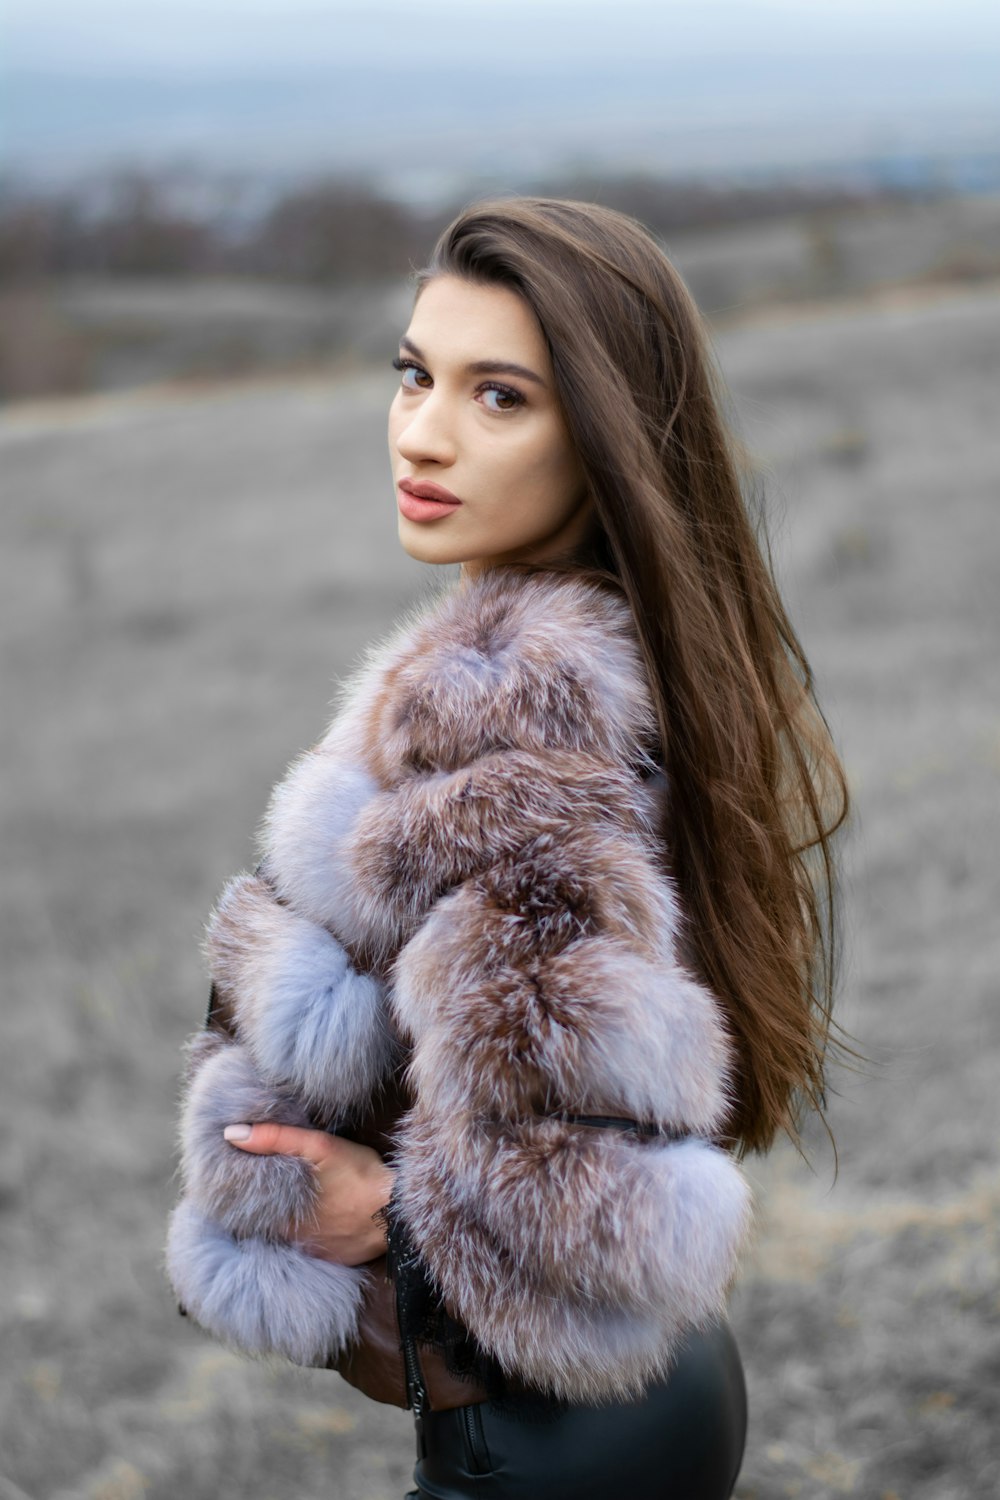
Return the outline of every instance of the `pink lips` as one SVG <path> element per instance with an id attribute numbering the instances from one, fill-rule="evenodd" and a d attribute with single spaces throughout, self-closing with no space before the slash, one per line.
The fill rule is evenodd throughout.
<path id="1" fill-rule="evenodd" d="M 398 508 L 405 518 L 418 522 L 431 520 L 450 513 L 462 503 L 443 487 L 427 482 L 416 483 L 410 480 L 401 480 L 398 486 Z"/>

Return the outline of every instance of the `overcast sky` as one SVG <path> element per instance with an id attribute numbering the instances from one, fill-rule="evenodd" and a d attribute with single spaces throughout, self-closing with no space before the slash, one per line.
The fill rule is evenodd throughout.
<path id="1" fill-rule="evenodd" d="M 3 10 L 4 51 L 12 67 L 107 72 L 140 67 L 151 72 L 239 72 L 322 65 L 325 60 L 444 64 L 487 51 L 491 64 L 514 63 L 519 69 L 575 65 L 598 54 L 612 61 L 646 57 L 650 47 L 674 57 L 723 53 L 871 52 L 968 54 L 1000 47 L 1000 9 L 995 0 L 678 0 L 159 0 L 157 0 L 6 0 Z"/>
<path id="2" fill-rule="evenodd" d="M 993 0 L 547 0 L 0 0 L 0 69 L 5 69 L 0 167 L 65 179 L 108 162 L 184 160 L 257 172 L 356 170 L 415 182 L 414 173 L 525 171 L 573 161 L 657 172 L 779 168 L 925 153 L 949 159 L 1000 152 L 1000 4 Z"/>

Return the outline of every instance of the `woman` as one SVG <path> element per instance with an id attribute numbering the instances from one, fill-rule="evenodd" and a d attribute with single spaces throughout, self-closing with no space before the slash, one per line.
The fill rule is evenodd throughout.
<path id="1" fill-rule="evenodd" d="M 208 928 L 213 993 L 206 1030 L 191 1044 L 182 1133 L 185 1194 L 171 1221 L 167 1266 L 183 1306 L 234 1347 L 335 1368 L 371 1397 L 413 1408 L 419 1437 L 415 1496 L 720 1498 L 733 1493 L 747 1418 L 741 1364 L 723 1309 L 748 1229 L 748 1196 L 737 1159 L 795 1128 L 798 1105 L 820 1107 L 832 985 L 832 835 L 847 810 L 844 782 L 799 648 L 745 510 L 696 309 L 667 259 L 637 222 L 590 204 L 526 198 L 473 204 L 445 230 L 419 283 L 388 426 L 402 546 L 423 562 L 460 564 L 459 581 L 413 611 L 346 684 L 331 730 L 274 791 L 257 870 L 228 884 Z"/>

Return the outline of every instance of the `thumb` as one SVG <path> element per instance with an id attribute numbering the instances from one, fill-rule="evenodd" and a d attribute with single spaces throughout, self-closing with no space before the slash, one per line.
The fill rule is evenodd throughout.
<path id="1" fill-rule="evenodd" d="M 280 1154 L 300 1157 L 317 1166 L 321 1165 L 335 1150 L 331 1136 L 325 1132 L 273 1122 L 254 1124 L 236 1124 L 227 1126 L 223 1133 L 225 1140 L 242 1150 L 257 1154 Z"/>

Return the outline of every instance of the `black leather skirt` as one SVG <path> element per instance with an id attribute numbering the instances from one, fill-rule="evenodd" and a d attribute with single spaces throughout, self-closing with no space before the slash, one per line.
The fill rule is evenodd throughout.
<path id="1" fill-rule="evenodd" d="M 552 1402 L 550 1410 L 518 1412 L 516 1404 L 483 1402 L 444 1411 L 425 1413 L 418 1424 L 418 1458 L 414 1471 L 414 1500 L 621 1500 L 729 1500 L 741 1465 L 747 1426 L 746 1390 L 738 1348 L 726 1322 L 688 1338 L 668 1379 L 652 1385 L 638 1401 L 591 1406 Z"/>

